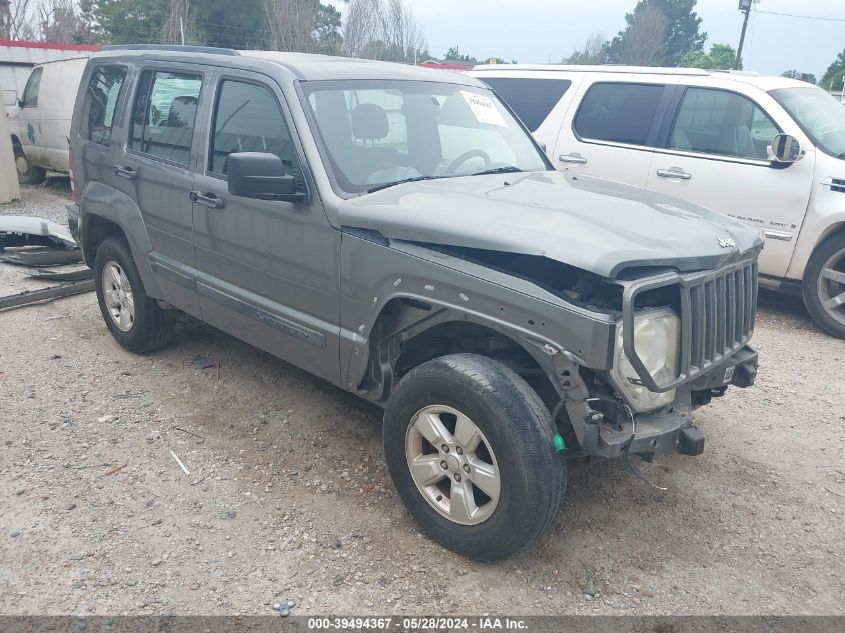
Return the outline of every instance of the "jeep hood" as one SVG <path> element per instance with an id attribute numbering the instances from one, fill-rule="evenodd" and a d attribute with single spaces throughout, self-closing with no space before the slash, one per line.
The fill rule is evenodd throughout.
<path id="1" fill-rule="evenodd" d="M 342 202 L 337 210 L 341 226 L 375 230 L 388 239 L 543 256 L 612 279 L 626 269 L 638 267 L 671 267 L 683 272 L 717 268 L 746 256 L 748 251 L 762 247 L 762 233 L 724 215 L 676 199 L 631 186 L 600 179 L 557 172 L 538 172 L 500 175 L 457 177 L 401 184 Z"/>

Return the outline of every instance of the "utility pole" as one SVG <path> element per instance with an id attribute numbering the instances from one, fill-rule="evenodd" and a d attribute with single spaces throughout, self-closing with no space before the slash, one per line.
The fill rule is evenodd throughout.
<path id="1" fill-rule="evenodd" d="M 737 71 L 740 67 L 742 62 L 742 54 L 749 16 L 752 5 L 752 0 L 739 0 L 739 11 L 744 13 L 744 17 L 743 22 L 739 44 L 738 46 L 736 60 L 733 68 Z"/>

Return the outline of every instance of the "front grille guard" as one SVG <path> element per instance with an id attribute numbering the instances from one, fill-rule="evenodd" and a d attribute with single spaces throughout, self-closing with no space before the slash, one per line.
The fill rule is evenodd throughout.
<path id="1" fill-rule="evenodd" d="M 639 383 L 654 392 L 666 392 L 695 379 L 720 364 L 747 344 L 753 333 L 757 299 L 757 260 L 745 260 L 718 270 L 687 274 L 668 272 L 654 277 L 626 283 L 623 294 L 623 349 L 639 378 Z M 635 301 L 641 293 L 676 284 L 679 288 L 681 311 L 681 339 L 679 373 L 674 379 L 664 384 L 658 384 L 651 375 L 636 350 L 634 342 Z"/>

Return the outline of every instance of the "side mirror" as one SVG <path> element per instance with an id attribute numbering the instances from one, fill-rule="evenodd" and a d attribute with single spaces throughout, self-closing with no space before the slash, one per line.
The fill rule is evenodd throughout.
<path id="1" fill-rule="evenodd" d="M 797 139 L 789 134 L 776 134 L 769 148 L 769 158 L 776 163 L 783 164 L 791 164 L 803 158 L 805 153 Z"/>
<path id="2" fill-rule="evenodd" d="M 228 190 L 231 195 L 250 198 L 296 202 L 305 201 L 305 194 L 296 192 L 296 185 L 295 178 L 291 175 L 286 175 L 282 161 L 277 155 L 270 153 L 245 152 L 230 154 L 227 159 Z"/>
<path id="3" fill-rule="evenodd" d="M 547 148 L 546 143 L 542 142 L 542 141 L 532 134 L 532 136 L 537 144 L 542 150 L 545 154 L 547 152 Z"/>
<path id="4" fill-rule="evenodd" d="M 3 102 L 4 106 L 17 106 L 18 104 L 17 92 L 14 90 L 3 90 Z"/>

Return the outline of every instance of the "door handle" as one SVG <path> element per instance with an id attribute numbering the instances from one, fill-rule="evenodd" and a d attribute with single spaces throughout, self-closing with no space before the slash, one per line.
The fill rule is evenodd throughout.
<path id="1" fill-rule="evenodd" d="M 585 164 L 588 162 L 586 158 L 582 156 L 578 153 L 571 153 L 569 154 L 563 154 L 559 156 L 559 161 L 566 163 L 575 164 Z"/>
<path id="2" fill-rule="evenodd" d="M 223 200 L 213 194 L 206 194 L 196 191 L 192 191 L 189 196 L 192 202 L 200 204 L 209 208 L 216 209 L 223 208 L 224 204 Z"/>
<path id="3" fill-rule="evenodd" d="M 659 177 L 670 178 L 676 178 L 684 180 L 690 180 L 692 177 L 692 175 L 686 172 L 681 168 L 676 167 L 672 167 L 668 169 L 658 169 L 656 173 Z"/>
<path id="4" fill-rule="evenodd" d="M 131 180 L 135 179 L 137 175 L 136 171 L 132 167 L 127 167 L 115 166 L 113 170 L 115 175 Z"/>

